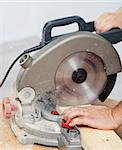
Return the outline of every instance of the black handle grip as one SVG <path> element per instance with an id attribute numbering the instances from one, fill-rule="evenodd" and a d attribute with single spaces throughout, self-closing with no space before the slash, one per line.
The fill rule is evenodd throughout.
<path id="1" fill-rule="evenodd" d="M 113 44 L 115 44 L 121 41 L 122 41 L 122 29 L 118 28 L 112 28 L 112 29 L 106 32 L 98 33 L 100 35 Z M 92 22 L 90 22 L 86 23 L 86 25 L 85 30 L 88 31 L 92 32 L 95 31 L 94 22 L 93 20 Z"/>
<path id="2" fill-rule="evenodd" d="M 54 20 L 50 21 L 46 23 L 43 29 L 42 36 L 42 41 L 45 43 L 49 43 L 52 39 L 51 34 L 52 28 L 62 26 L 68 25 L 73 23 L 77 23 L 79 28 L 79 31 L 84 31 L 85 29 L 85 25 L 86 23 L 85 22 L 81 17 L 77 16 L 70 16 L 72 17 L 68 17 Z"/>
<path id="3" fill-rule="evenodd" d="M 44 44 L 44 45 L 52 41 L 55 37 L 52 37 L 51 34 L 52 28 L 62 26 L 68 25 L 73 23 L 77 23 L 78 25 L 79 31 L 88 31 L 92 32 L 95 31 L 94 25 L 94 21 L 86 23 L 81 17 L 77 16 L 73 16 L 69 17 L 53 20 L 46 23 L 43 29 L 42 34 L 42 44 Z M 122 29 L 116 28 L 114 28 L 106 32 L 98 33 L 100 35 L 106 39 L 113 44 L 117 43 L 121 41 L 122 41 Z"/>
<path id="4" fill-rule="evenodd" d="M 115 44 L 121 41 L 122 41 L 122 29 L 118 28 L 114 28 L 106 32 L 100 33 L 98 34 L 104 37 L 106 39 L 113 44 Z"/>

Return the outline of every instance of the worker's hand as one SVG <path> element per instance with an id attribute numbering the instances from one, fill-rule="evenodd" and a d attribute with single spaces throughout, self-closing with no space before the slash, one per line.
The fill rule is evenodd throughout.
<path id="1" fill-rule="evenodd" d="M 97 33 L 101 32 L 105 32 L 113 28 L 121 28 L 122 30 L 122 8 L 119 9 L 119 10 L 115 12 L 105 13 L 101 15 L 97 18 L 95 22 L 95 26 L 96 32 L 99 32 Z"/>
<path id="2" fill-rule="evenodd" d="M 81 125 L 86 125 L 94 128 L 103 129 L 117 129 L 119 125 L 117 123 L 114 117 L 114 113 L 113 113 L 112 109 L 105 106 L 100 106 L 90 105 L 92 106 L 79 107 L 75 107 L 69 108 L 63 112 L 63 119 L 65 119 L 70 126 Z"/>

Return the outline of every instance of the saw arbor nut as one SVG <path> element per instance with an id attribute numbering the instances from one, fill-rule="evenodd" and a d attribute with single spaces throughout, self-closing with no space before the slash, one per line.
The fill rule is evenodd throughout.
<path id="1" fill-rule="evenodd" d="M 7 119 L 11 117 L 13 111 L 15 111 L 16 107 L 14 104 L 11 104 L 10 99 L 9 97 L 5 97 L 2 101 L 2 108 L 3 116 Z"/>

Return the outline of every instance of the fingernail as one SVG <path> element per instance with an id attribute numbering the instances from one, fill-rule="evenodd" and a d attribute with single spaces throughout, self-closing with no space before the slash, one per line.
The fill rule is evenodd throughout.
<path id="1" fill-rule="evenodd" d="M 70 119 L 65 122 L 68 124 L 71 122 L 71 119 Z"/>
<path id="2" fill-rule="evenodd" d="M 71 123 L 69 123 L 69 126 L 73 126 L 73 124 Z"/>

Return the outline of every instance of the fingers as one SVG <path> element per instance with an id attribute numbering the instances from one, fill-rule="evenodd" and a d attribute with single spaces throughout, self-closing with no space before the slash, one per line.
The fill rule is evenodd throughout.
<path id="1" fill-rule="evenodd" d="M 64 111 L 63 115 L 63 119 L 67 121 L 66 123 L 68 124 L 72 121 L 71 120 L 77 117 L 84 116 L 88 116 L 87 109 L 87 107 L 90 107 L 88 106 L 86 107 L 82 107 L 84 108 L 78 107 L 76 107 L 70 108 Z"/>
<path id="2" fill-rule="evenodd" d="M 86 125 L 85 121 L 84 123 L 85 119 L 82 117 L 78 117 L 73 119 L 72 119 L 70 123 L 69 122 L 69 126 L 82 125 Z"/>
<path id="3" fill-rule="evenodd" d="M 117 127 L 112 114 L 112 109 L 109 108 L 105 106 L 98 106 L 90 105 L 92 106 L 78 107 L 73 107 L 68 109 L 64 111 L 63 116 L 63 118 L 68 122 L 66 123 L 70 125 L 68 126 L 82 125 L 86 125 L 94 128 L 105 129 L 115 129 Z"/>
<path id="4" fill-rule="evenodd" d="M 71 119 L 79 116 L 82 115 L 82 111 L 81 111 L 80 107 L 73 107 L 75 108 L 70 108 L 64 111 L 63 114 L 63 119 L 67 121 L 67 123 L 69 123 Z"/>
<path id="5" fill-rule="evenodd" d="M 105 32 L 115 27 L 116 27 L 115 18 L 115 13 L 105 13 L 103 14 L 99 17 L 97 18 L 95 22 L 95 26 L 96 32 L 99 32 L 97 33 L 101 32 Z"/>
<path id="6" fill-rule="evenodd" d="M 94 127 L 93 122 L 89 117 L 79 116 L 81 117 L 79 117 L 72 119 L 70 123 L 69 124 L 70 126 L 81 125 L 85 125 L 89 126 Z"/>

